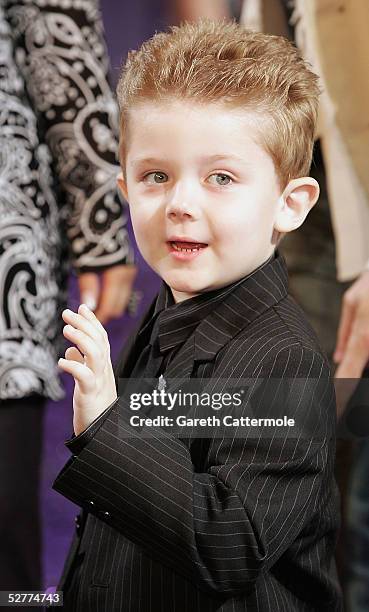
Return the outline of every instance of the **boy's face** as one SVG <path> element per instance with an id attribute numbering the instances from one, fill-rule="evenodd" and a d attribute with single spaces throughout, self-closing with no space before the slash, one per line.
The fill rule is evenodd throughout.
<path id="1" fill-rule="evenodd" d="M 281 195 L 272 159 L 259 144 L 255 124 L 258 119 L 256 115 L 214 104 L 197 105 L 193 103 L 169 101 L 160 105 L 148 102 L 130 112 L 126 161 L 126 184 L 122 187 L 130 206 L 132 222 L 139 249 L 147 262 L 165 281 L 171 288 L 176 302 L 229 284 L 250 273 L 265 261 L 274 251 L 273 232 Z"/>

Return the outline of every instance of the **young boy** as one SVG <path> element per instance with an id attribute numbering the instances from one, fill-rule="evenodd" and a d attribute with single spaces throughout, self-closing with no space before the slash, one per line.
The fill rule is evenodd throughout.
<path id="1" fill-rule="evenodd" d="M 286 266 L 276 247 L 282 235 L 299 227 L 318 198 L 319 185 L 307 175 L 311 161 L 319 91 L 316 77 L 304 64 L 295 48 L 282 38 L 248 32 L 237 25 L 202 22 L 158 34 L 129 56 L 118 87 L 121 116 L 121 189 L 129 204 L 137 243 L 146 260 L 165 282 L 116 373 L 122 379 L 155 380 L 160 390 L 178 378 L 214 381 L 273 380 L 304 381 L 288 405 L 301 425 L 294 435 L 288 427 L 268 435 L 245 428 L 243 434 L 178 437 L 167 428 L 149 427 L 151 436 L 132 432 L 130 408 L 118 400 L 106 331 L 86 305 L 63 313 L 65 336 L 77 346 L 68 349 L 59 366 L 74 376 L 74 435 L 67 444 L 74 455 L 55 480 L 54 488 L 84 509 L 77 519 L 77 531 L 59 588 L 64 588 L 65 610 L 161 612 L 343 610 L 333 559 L 339 511 L 333 474 L 335 406 L 328 364 L 303 313 L 288 294 Z M 314 438 L 303 420 L 311 410 L 324 426 Z M 264 405 L 259 405 L 257 415 L 263 416 Z"/>

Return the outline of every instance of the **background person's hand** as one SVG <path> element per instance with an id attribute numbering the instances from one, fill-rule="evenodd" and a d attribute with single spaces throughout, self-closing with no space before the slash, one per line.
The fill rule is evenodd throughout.
<path id="1" fill-rule="evenodd" d="M 361 377 L 369 358 L 369 271 L 365 271 L 361 275 L 344 294 L 342 304 L 342 309 L 338 331 L 336 348 L 333 357 L 334 361 L 339 364 L 335 374 L 335 378 L 347 378 L 358 379 Z"/>
<path id="2" fill-rule="evenodd" d="M 79 275 L 78 280 L 81 298 L 81 302 L 87 305 L 95 314 L 101 323 L 105 324 L 112 319 L 117 318 L 124 314 L 126 309 L 131 295 L 133 283 L 138 269 L 133 265 L 117 265 L 103 271 L 100 275 L 92 272 L 86 272 Z"/>
<path id="3" fill-rule="evenodd" d="M 339 364 L 335 373 L 335 378 L 340 379 L 336 386 L 337 413 L 338 419 L 342 416 L 365 368 L 369 358 L 369 271 L 364 271 L 345 293 L 343 297 L 341 314 L 337 337 L 336 347 L 333 357 L 334 361 Z"/>
<path id="4" fill-rule="evenodd" d="M 76 346 L 67 348 L 64 358 L 59 359 L 58 364 L 60 368 L 74 377 L 75 385 L 73 399 L 73 407 L 74 411 L 73 424 L 75 434 L 77 435 L 84 431 L 100 414 L 114 402 L 117 396 L 114 374 L 110 356 L 110 346 L 106 331 L 92 311 L 86 305 L 81 304 L 78 309 L 78 314 L 68 309 L 64 310 L 62 314 L 63 319 L 67 324 L 63 330 L 64 336 Z"/>

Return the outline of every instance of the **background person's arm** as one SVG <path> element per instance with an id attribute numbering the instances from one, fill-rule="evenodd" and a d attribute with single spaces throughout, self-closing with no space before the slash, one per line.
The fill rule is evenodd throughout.
<path id="1" fill-rule="evenodd" d="M 104 321 L 120 315 L 127 305 L 135 272 L 133 264 L 133 252 L 126 227 L 127 219 L 126 207 L 119 199 L 116 189 L 118 136 L 117 107 L 108 80 L 108 63 L 100 13 L 96 2 L 66 9 L 47 2 L 42 7 L 37 3 L 18 1 L 10 5 L 7 10 L 14 40 L 16 61 L 25 80 L 27 91 L 38 117 L 40 137 L 48 144 L 53 156 L 54 167 L 60 184 L 59 205 L 60 220 L 65 220 L 73 264 L 78 273 L 82 298 L 93 307 L 97 305 L 96 314 Z M 102 272 L 101 284 L 97 272 Z"/>
<path id="2" fill-rule="evenodd" d="M 206 17 L 213 20 L 230 19 L 231 17 L 231 13 L 228 0 L 175 0 L 175 18 L 177 22 L 188 21 L 192 21 L 194 22 L 201 18 Z"/>

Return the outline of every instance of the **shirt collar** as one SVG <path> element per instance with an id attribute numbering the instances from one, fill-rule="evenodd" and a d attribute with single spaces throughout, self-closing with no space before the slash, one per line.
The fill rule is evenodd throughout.
<path id="1" fill-rule="evenodd" d="M 253 277 L 274 260 L 277 255 L 273 254 L 268 260 L 250 274 L 225 287 L 204 293 L 176 304 L 173 298 L 171 290 L 167 284 L 163 283 L 156 301 L 153 318 L 153 327 L 150 340 L 151 345 L 157 336 L 160 352 L 165 352 L 185 342 L 192 332 L 204 322 L 208 320 L 210 316 L 219 310 L 226 297 L 235 292 L 246 283 L 247 279 Z M 217 331 L 221 334 L 224 326 L 213 329 L 212 336 Z M 228 311 L 227 316 L 231 315 Z"/>
<path id="2" fill-rule="evenodd" d="M 194 345 L 194 359 L 202 361 L 212 360 L 222 347 L 226 345 L 230 340 L 247 327 L 265 312 L 270 309 L 287 296 L 288 292 L 288 272 L 284 257 L 276 250 L 275 256 L 236 285 L 227 298 L 220 303 L 198 326 L 195 332 Z"/>

